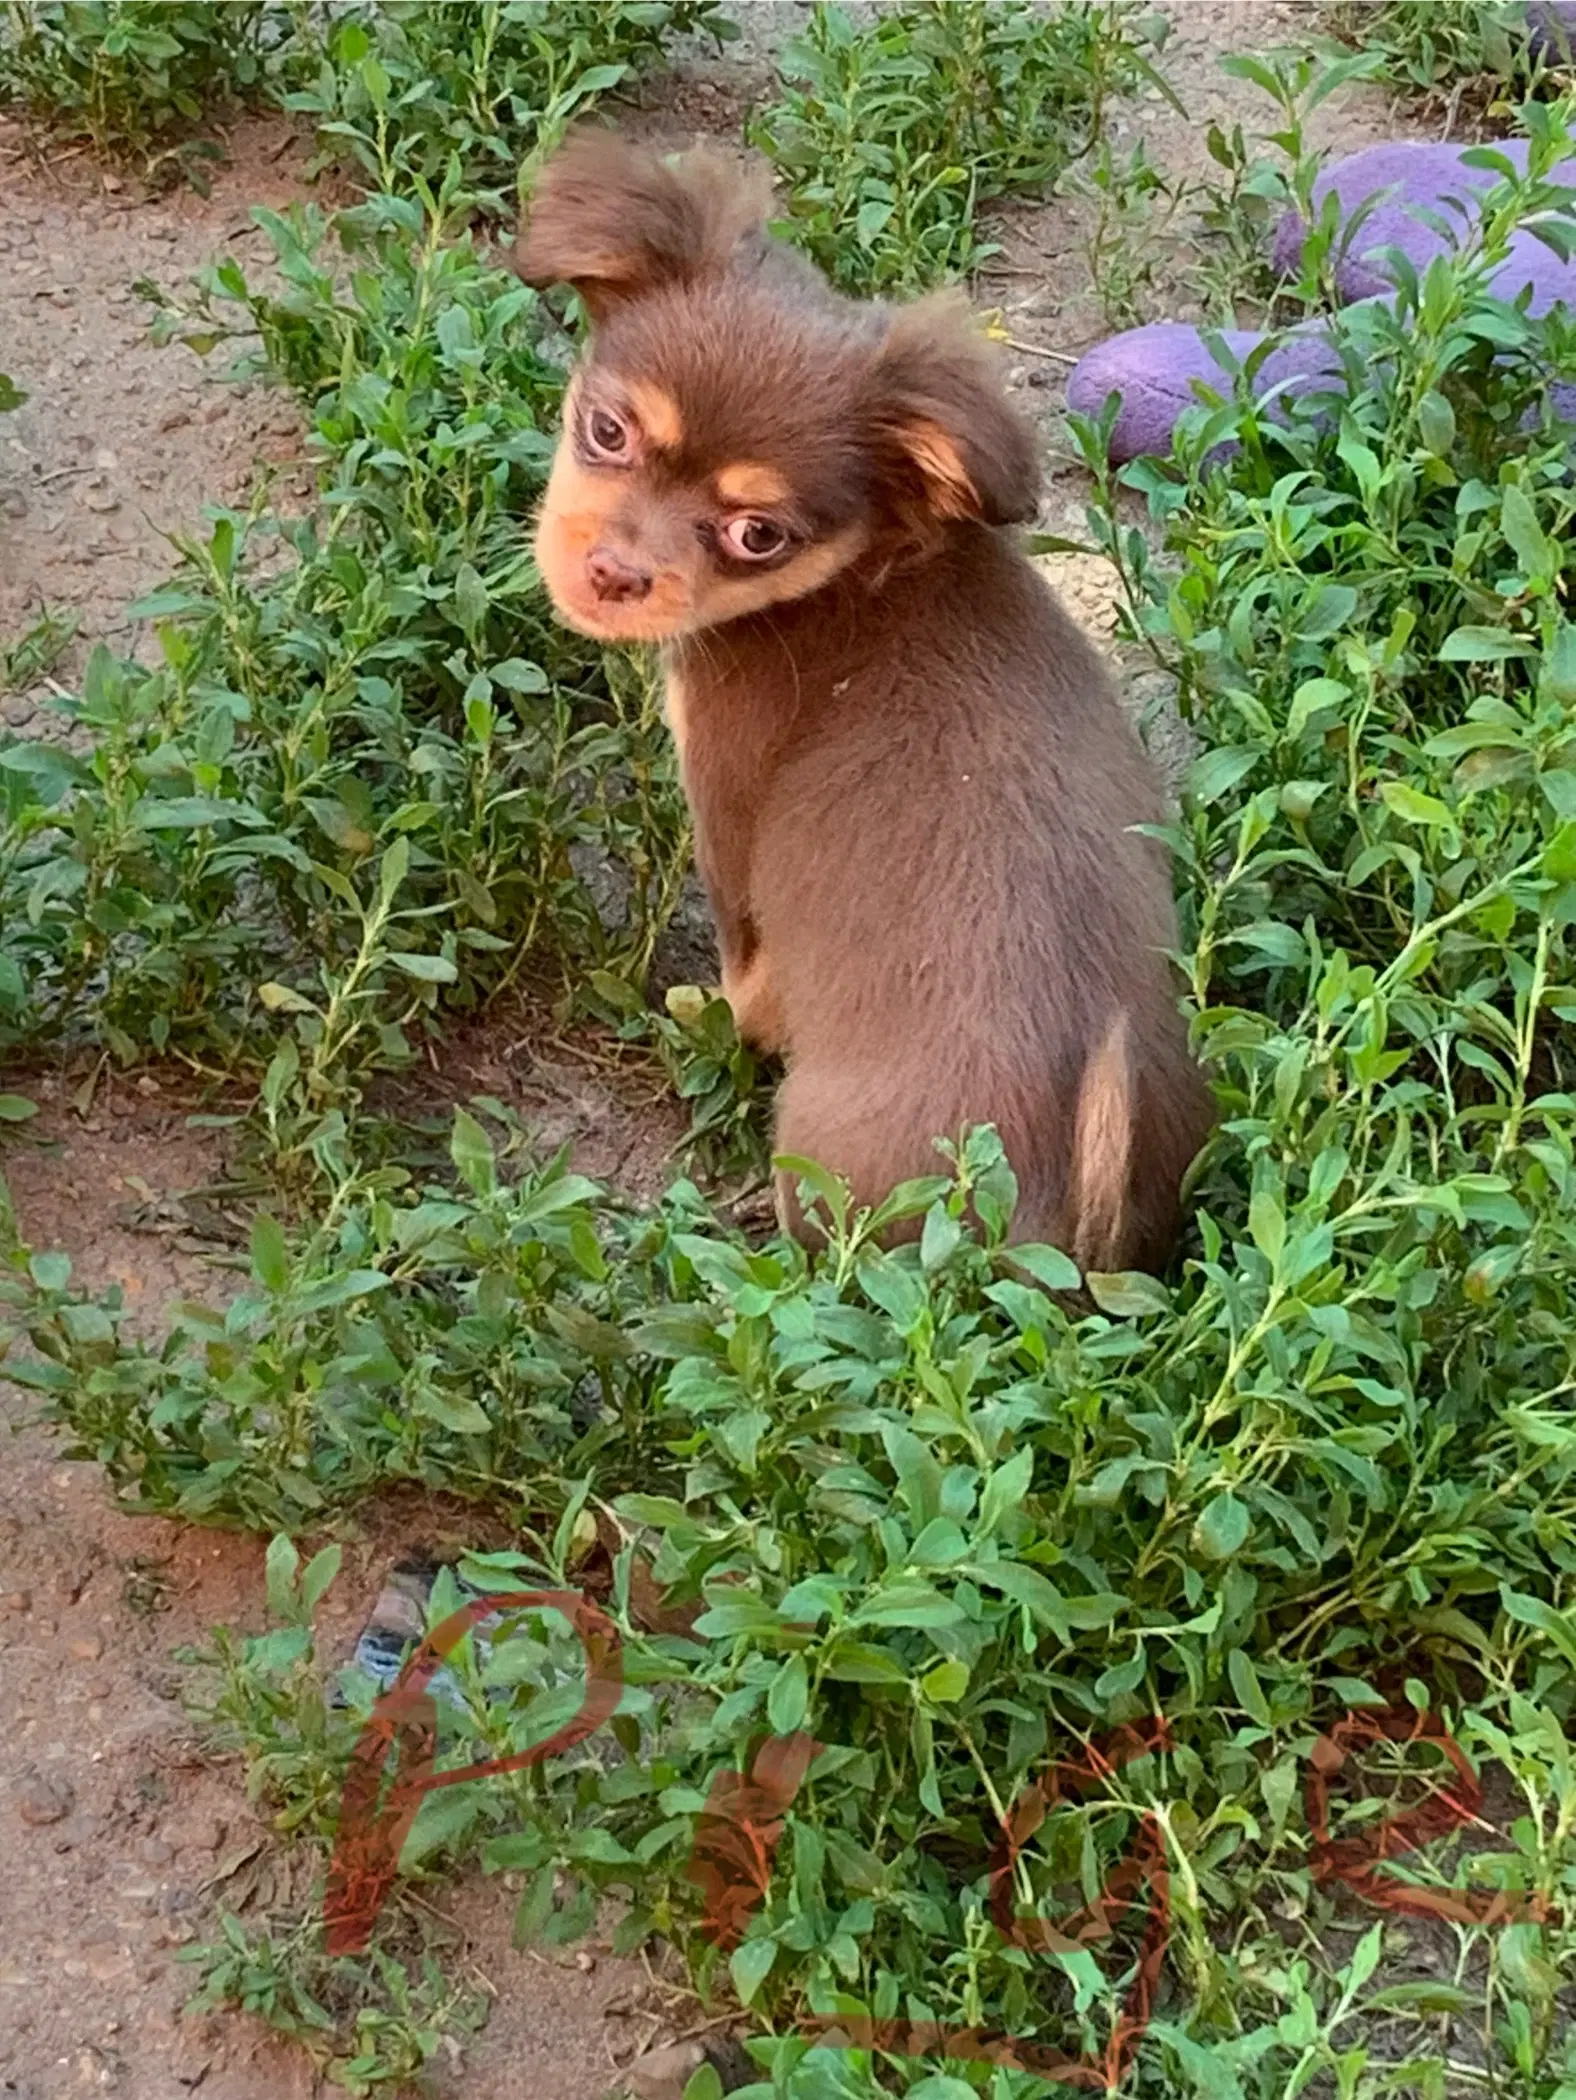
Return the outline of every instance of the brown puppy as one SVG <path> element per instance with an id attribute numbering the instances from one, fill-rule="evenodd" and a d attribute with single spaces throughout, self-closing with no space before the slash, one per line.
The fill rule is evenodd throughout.
<path id="1" fill-rule="evenodd" d="M 1163 1263 L 1176 1233 L 1179 1183 L 1209 1124 L 1205 1090 L 1188 1053 L 1166 953 L 1176 939 L 1165 855 L 1132 827 L 1159 818 L 1158 789 L 1099 660 L 1002 527 L 1033 517 L 1040 479 L 1034 437 L 1005 401 L 986 348 L 949 300 L 895 308 L 846 300 L 764 231 L 766 188 L 700 153 L 672 166 L 607 134 L 581 133 L 543 171 L 516 261 L 527 282 L 572 284 L 593 318 L 592 348 L 574 377 L 536 541 L 540 570 L 561 617 L 590 636 L 664 644 L 669 712 L 720 942 L 724 987 L 745 1036 L 786 1056 L 776 1145 L 836 1170 L 865 1204 L 937 1166 L 934 1139 L 994 1122 L 1021 1183 L 1016 1236 L 1057 1241 L 1087 1269 Z M 793 1187 L 779 1183 L 784 1216 L 798 1228 Z"/>

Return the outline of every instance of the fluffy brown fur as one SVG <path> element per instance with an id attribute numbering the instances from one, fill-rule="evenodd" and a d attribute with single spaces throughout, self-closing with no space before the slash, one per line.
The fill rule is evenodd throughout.
<path id="1" fill-rule="evenodd" d="M 723 982 L 744 1034 L 787 1059 L 775 1131 L 779 1151 L 810 1156 L 848 1179 L 861 1203 L 937 1166 L 934 1139 L 986 1121 L 998 1126 L 1021 1186 L 1016 1236 L 1056 1241 L 1092 1269 L 1163 1263 L 1177 1230 L 1178 1186 L 1210 1120 L 1166 960 L 1176 936 L 1164 853 L 1133 829 L 1160 816 L 1158 788 L 1099 659 L 1002 528 L 1034 515 L 1040 475 L 1032 433 L 1007 405 L 987 347 L 947 299 L 896 308 L 848 301 L 764 232 L 764 193 L 727 163 L 695 154 L 672 166 L 605 133 L 581 133 L 544 169 L 516 260 L 527 282 L 573 284 L 595 321 L 538 525 L 538 563 L 561 616 L 594 636 L 663 643 L 674 732 L 721 947 Z M 793 1187 L 779 1180 L 783 1214 L 799 1230 Z"/>

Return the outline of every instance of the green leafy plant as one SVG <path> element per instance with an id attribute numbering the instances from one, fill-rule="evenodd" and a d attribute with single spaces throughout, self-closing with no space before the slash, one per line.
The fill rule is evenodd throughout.
<path id="1" fill-rule="evenodd" d="M 1382 57 L 1386 79 L 1403 92 L 1481 107 L 1496 106 L 1500 115 L 1508 117 L 1517 100 L 1557 85 L 1558 67 L 1569 64 L 1569 54 L 1559 52 L 1557 28 L 1553 53 L 1535 50 L 1528 36 L 1528 8 L 1524 0 L 1412 0 L 1330 0 L 1325 12 L 1333 30 L 1342 38 Z"/>
<path id="2" fill-rule="evenodd" d="M 269 53 L 290 30 L 286 13 L 262 0 L 50 0 L 8 0 L 0 41 L 0 102 L 18 102 L 35 124 L 61 136 L 86 136 L 101 154 L 135 159 L 147 167 L 181 165 L 198 181 L 197 160 L 213 147 L 192 146 L 185 136 L 218 104 L 257 100 L 265 90 Z"/>
<path id="3" fill-rule="evenodd" d="M 654 681 L 644 668 L 604 661 L 551 622 L 534 575 L 524 521 L 548 460 L 562 382 L 554 326 L 535 295 L 481 257 L 444 208 L 383 196 L 329 223 L 312 208 L 259 217 L 273 239 L 284 292 L 256 292 L 232 262 L 213 271 L 194 307 L 165 309 L 163 324 L 202 350 L 255 329 L 267 367 L 300 394 L 323 489 L 323 516 L 224 515 L 184 548 L 184 570 L 138 609 L 158 623 L 164 661 L 153 670 L 97 652 L 68 718 L 93 739 L 86 757 L 64 739 L 17 742 L 0 751 L 0 786 L 9 798 L 0 866 L 0 956 L 8 960 L 0 1022 L 39 1038 L 85 1023 L 119 1057 L 172 1048 L 211 1069 L 270 1068 L 275 1122 L 296 1102 L 298 1150 L 375 1065 L 402 1064 L 445 1000 L 473 1005 L 555 955 L 639 981 L 687 866 L 688 833 Z M 610 864 L 623 875 L 612 891 L 592 886 Z"/>
<path id="4" fill-rule="evenodd" d="M 511 210 L 521 169 L 541 156 L 575 113 L 661 58 L 672 38 L 704 31 L 719 43 L 735 33 L 714 0 L 664 0 L 664 4 L 590 4 L 590 0 L 558 0 L 549 8 L 522 0 L 394 0 L 394 4 L 354 9 L 334 17 L 310 79 L 284 96 L 286 107 L 315 119 L 323 159 L 351 162 L 375 188 L 400 192 L 422 182 L 436 186 L 453 158 L 462 169 L 466 189 L 497 215 Z"/>
<path id="5" fill-rule="evenodd" d="M 1069 4 L 1045 15 L 1020 0 L 986 8 L 970 0 L 938 0 L 934 6 L 883 12 L 861 29 L 839 7 L 817 5 L 807 30 L 783 51 L 783 99 L 759 114 L 750 131 L 789 184 L 787 228 L 837 283 L 857 292 L 908 290 L 965 275 L 994 250 L 975 230 L 978 209 L 1012 194 L 1045 188 L 1096 139 L 1105 101 L 1142 83 L 1160 83 L 1147 55 L 1165 31 L 1163 21 L 1119 0 Z"/>

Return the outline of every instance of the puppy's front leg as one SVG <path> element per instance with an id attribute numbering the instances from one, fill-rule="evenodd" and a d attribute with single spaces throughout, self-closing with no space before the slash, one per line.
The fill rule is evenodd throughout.
<path id="1" fill-rule="evenodd" d="M 725 956 L 722 971 L 722 993 L 732 1010 L 737 1031 L 742 1039 L 766 1055 L 780 1054 L 786 1046 L 783 1018 L 764 949 L 757 944 L 743 965 L 732 965 Z"/>
<path id="2" fill-rule="evenodd" d="M 767 1055 L 784 1048 L 782 1017 L 748 905 L 752 799 L 749 783 L 736 777 L 738 753 L 725 736 L 693 739 L 689 690 L 674 657 L 666 663 L 665 713 L 675 744 L 694 826 L 696 861 L 711 904 L 721 960 L 722 993 L 732 1009 L 739 1036 Z"/>

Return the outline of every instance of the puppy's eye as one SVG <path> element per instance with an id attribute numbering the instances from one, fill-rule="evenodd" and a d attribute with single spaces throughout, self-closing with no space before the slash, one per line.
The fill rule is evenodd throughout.
<path id="1" fill-rule="evenodd" d="M 785 545 L 787 536 L 781 527 L 768 518 L 746 516 L 733 519 L 725 526 L 722 536 L 730 552 L 737 557 L 748 560 L 762 560 L 777 554 Z"/>
<path id="2" fill-rule="evenodd" d="M 614 458 L 624 456 L 629 448 L 629 432 L 619 417 L 599 408 L 590 412 L 585 425 L 585 432 L 590 450 L 598 456 Z"/>

